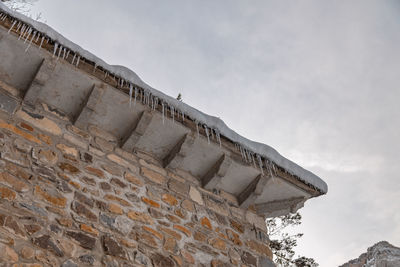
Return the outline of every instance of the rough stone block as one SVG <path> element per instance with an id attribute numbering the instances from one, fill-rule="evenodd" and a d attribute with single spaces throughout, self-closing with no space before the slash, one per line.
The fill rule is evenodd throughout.
<path id="1" fill-rule="evenodd" d="M 6 94 L 0 92 L 0 110 L 2 110 L 8 113 L 13 114 L 17 108 L 19 104 L 19 103 L 17 100 L 10 96 Z"/>
<path id="2" fill-rule="evenodd" d="M 29 123 L 35 127 L 41 130 L 49 133 L 53 135 L 59 136 L 63 133 L 62 132 L 61 128 L 53 121 L 44 116 L 26 111 L 22 109 L 21 109 L 17 111 L 16 115 L 23 120 Z"/>

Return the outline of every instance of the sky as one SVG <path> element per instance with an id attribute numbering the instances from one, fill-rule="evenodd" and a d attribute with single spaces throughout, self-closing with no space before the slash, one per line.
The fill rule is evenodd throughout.
<path id="1" fill-rule="evenodd" d="M 221 117 L 228 126 L 247 138 L 270 145 L 283 155 L 315 173 L 326 181 L 329 187 L 329 194 L 308 201 L 301 211 L 303 222 L 297 229 L 304 234 L 297 249 L 298 254 L 313 257 L 323 267 L 337 266 L 357 257 L 376 242 L 386 240 L 395 245 L 400 246 L 400 37 L 400 1 L 372 0 L 324 1 L 254 0 L 250 1 L 218 0 L 172 0 L 122 1 L 87 0 L 83 1 L 38 0 L 32 8 L 33 15 L 41 12 L 42 19 L 65 36 L 111 64 L 123 65 L 132 69 L 148 84 L 172 96 L 182 95 L 184 102 L 211 115 Z"/>

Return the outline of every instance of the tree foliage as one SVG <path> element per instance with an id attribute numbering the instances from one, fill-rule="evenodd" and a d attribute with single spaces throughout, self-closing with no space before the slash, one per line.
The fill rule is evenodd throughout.
<path id="1" fill-rule="evenodd" d="M 300 213 L 295 213 L 275 218 L 267 219 L 267 226 L 269 230 L 270 242 L 270 246 L 272 251 L 274 255 L 274 259 L 275 263 L 279 266 L 285 266 L 308 267 L 317 267 L 318 265 L 314 259 L 302 256 L 299 256 L 295 259 L 293 259 L 295 255 L 294 249 L 297 245 L 297 240 L 303 236 L 303 234 L 299 233 L 291 235 L 284 231 L 287 227 L 292 226 L 301 225 L 301 217 Z"/>

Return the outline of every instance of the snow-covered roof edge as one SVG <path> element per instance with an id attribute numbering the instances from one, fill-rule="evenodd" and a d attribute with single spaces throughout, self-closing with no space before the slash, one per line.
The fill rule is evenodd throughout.
<path id="1" fill-rule="evenodd" d="M 227 126 L 220 118 L 208 115 L 192 107 L 165 94 L 143 82 L 137 74 L 131 70 L 123 66 L 113 65 L 109 65 L 101 59 L 69 40 L 47 25 L 43 23 L 34 20 L 24 15 L 10 9 L 0 2 L 0 9 L 11 16 L 29 25 L 35 30 L 45 35 L 63 47 L 68 49 L 81 57 L 93 62 L 100 67 L 112 74 L 121 78 L 127 82 L 138 86 L 148 91 L 155 96 L 182 112 L 193 120 L 205 125 L 210 128 L 215 130 L 233 142 L 254 153 L 273 161 L 277 165 L 281 167 L 291 174 L 298 177 L 302 181 L 314 187 L 323 193 L 327 193 L 328 188 L 326 183 L 320 178 L 311 172 L 305 169 L 279 154 L 276 150 L 269 146 L 264 144 L 252 141 L 238 134 Z"/>

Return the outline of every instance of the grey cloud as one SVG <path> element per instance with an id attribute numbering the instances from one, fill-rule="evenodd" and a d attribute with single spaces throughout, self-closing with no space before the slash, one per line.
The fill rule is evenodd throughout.
<path id="1" fill-rule="evenodd" d="M 400 54 L 398 50 L 400 42 L 400 5 L 398 1 L 260 1 L 107 1 L 103 0 L 71 1 L 42 0 L 36 3 L 33 11 L 40 10 L 48 23 L 67 36 L 112 64 L 126 65 L 134 70 L 148 83 L 173 96 L 182 93 L 184 101 L 205 112 L 221 117 L 234 129 L 245 136 L 272 146 L 285 155 L 309 168 L 327 181 L 330 187 L 328 195 L 309 202 L 303 210 L 304 223 L 300 229 L 305 235 L 298 252 L 317 258 L 322 266 L 336 266 L 358 255 L 374 242 L 385 239 L 395 244 L 400 245 L 399 195 L 400 125 Z"/>

